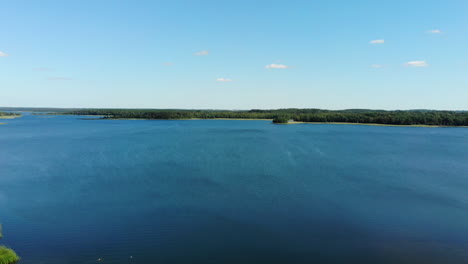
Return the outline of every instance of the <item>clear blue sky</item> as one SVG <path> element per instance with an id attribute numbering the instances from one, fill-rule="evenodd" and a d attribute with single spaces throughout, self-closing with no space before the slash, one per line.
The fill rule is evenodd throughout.
<path id="1" fill-rule="evenodd" d="M 0 26 L 0 106 L 91 107 L 237 109 L 290 107 L 339 109 L 352 108 L 396 109 L 468 109 L 468 1 L 464 0 L 339 0 L 268 1 L 237 0 L 185 1 L 181 0 L 115 1 L 97 0 L 87 1 L 12 0 L 1 1 Z"/>

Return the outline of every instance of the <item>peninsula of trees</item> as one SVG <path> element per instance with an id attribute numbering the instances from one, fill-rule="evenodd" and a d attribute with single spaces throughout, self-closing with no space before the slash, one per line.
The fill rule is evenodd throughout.
<path id="1" fill-rule="evenodd" d="M 17 113 L 9 112 L 0 112 L 0 118 L 13 118 L 20 117 L 21 115 Z"/>
<path id="2" fill-rule="evenodd" d="M 175 110 L 153 109 L 77 109 L 67 112 L 61 114 L 98 116 L 103 119 L 161 119 L 165 120 L 182 119 L 265 119 L 274 120 L 278 123 L 287 122 L 287 120 L 293 120 L 297 122 L 343 123 L 370 124 L 403 125 L 421 125 L 444 126 L 468 126 L 468 111 L 446 111 L 424 110 L 393 111 L 360 109 L 340 110 L 302 109 L 255 110 L 237 111 L 213 110 Z"/>

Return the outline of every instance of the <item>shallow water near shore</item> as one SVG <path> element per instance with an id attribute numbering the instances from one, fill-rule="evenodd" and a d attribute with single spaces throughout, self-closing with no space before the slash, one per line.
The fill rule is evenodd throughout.
<path id="1" fill-rule="evenodd" d="M 142 120 L 79 120 L 77 116 L 42 116 L 26 115 L 22 118 L 8 120 L 8 124 L 0 127 L 0 218 L 4 231 L 3 243 L 15 249 L 24 264 L 135 263 L 455 263 L 468 263 L 468 128 L 397 127 L 317 124 L 272 125 L 270 121 L 213 120 L 168 121 Z"/>

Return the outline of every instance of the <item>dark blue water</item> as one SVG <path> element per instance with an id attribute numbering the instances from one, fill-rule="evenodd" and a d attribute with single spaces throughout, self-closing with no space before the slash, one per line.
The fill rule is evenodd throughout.
<path id="1" fill-rule="evenodd" d="M 345 125 L 273 125 L 266 121 L 240 121 L 206 120 L 182 121 L 80 120 L 72 116 L 27 116 L 20 119 L 2 121 L 9 124 L 0 126 L 0 220 L 3 224 L 5 239 L 1 242 L 14 248 L 26 264 L 99 263 L 136 263 L 142 264 L 163 263 L 447 263 L 468 263 L 468 128 L 424 128 Z"/>

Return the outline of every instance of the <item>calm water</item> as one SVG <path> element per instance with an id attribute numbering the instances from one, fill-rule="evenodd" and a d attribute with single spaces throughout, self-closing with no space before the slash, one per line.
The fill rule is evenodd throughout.
<path id="1" fill-rule="evenodd" d="M 23 259 L 22 264 L 38 264 L 97 263 L 101 257 L 104 263 L 360 263 L 468 263 L 468 128 L 417 128 L 340 125 L 273 125 L 266 121 L 233 121 L 211 120 L 183 121 L 80 120 L 67 116 L 25 116 L 0 127 L 0 220 L 3 224 L 5 239 L 1 242 L 16 249 Z"/>

